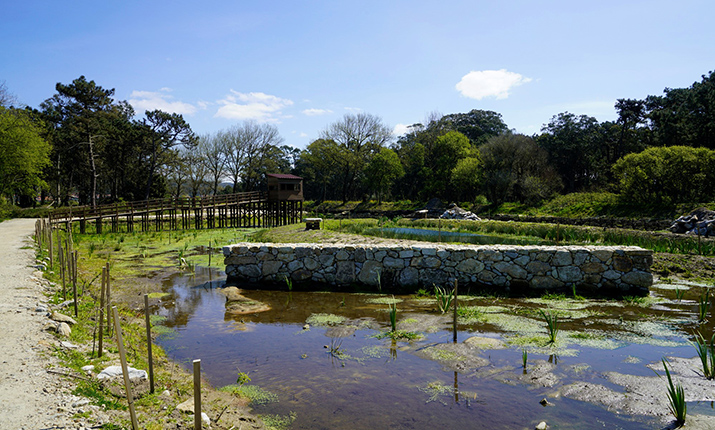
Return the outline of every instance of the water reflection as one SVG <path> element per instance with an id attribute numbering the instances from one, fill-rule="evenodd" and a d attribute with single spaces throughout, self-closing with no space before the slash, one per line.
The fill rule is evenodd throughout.
<path id="1" fill-rule="evenodd" d="M 649 418 L 621 416 L 590 404 L 560 397 L 556 408 L 543 408 L 538 402 L 555 389 L 516 382 L 527 370 L 522 368 L 522 347 L 486 350 L 478 356 L 488 364 L 477 367 L 456 367 L 438 358 L 425 359 L 421 354 L 440 345 L 450 345 L 441 354 L 447 358 L 466 350 L 464 340 L 474 336 L 511 340 L 520 335 L 503 328 L 501 320 L 492 318 L 487 322 L 459 323 L 459 343 L 453 343 L 452 315 L 441 316 L 434 300 L 419 300 L 409 296 L 397 296 L 401 324 L 413 323 L 425 337 L 419 341 L 405 342 L 389 338 L 377 339 L 373 336 L 390 328 L 388 308 L 377 295 L 317 292 L 242 290 L 244 296 L 270 305 L 270 311 L 237 315 L 226 311 L 222 274 L 200 268 L 194 276 L 176 276 L 164 285 L 171 298 L 162 302 L 155 312 L 167 317 L 166 324 L 176 332 L 159 340 L 171 358 L 186 365 L 200 357 L 207 380 L 216 387 L 235 383 L 237 369 L 248 374 L 253 384 L 278 395 L 278 402 L 254 406 L 257 413 L 287 415 L 294 411 L 297 416 L 292 428 L 371 429 L 376 428 L 531 428 L 542 419 L 559 428 L 654 428 Z M 602 372 L 627 370 L 632 374 L 654 375 L 644 364 L 657 361 L 664 355 L 693 356 L 683 333 L 669 334 L 657 327 L 652 337 L 674 342 L 665 346 L 624 342 L 622 347 L 607 350 L 580 345 L 576 356 L 530 351 L 528 360 L 555 365 L 562 385 L 582 379 L 599 381 Z M 664 315 L 663 311 L 611 302 L 591 302 L 564 306 L 562 336 L 589 328 L 591 334 L 619 332 L 626 336 L 646 328 L 634 323 Z M 505 323 L 532 324 L 519 330 L 537 330 L 527 336 L 545 335 L 543 323 L 532 317 L 545 304 L 534 300 L 484 298 L 472 300 L 460 297 L 460 306 L 478 306 L 483 313 L 498 311 L 497 307 L 510 309 Z M 338 315 L 348 322 L 331 327 L 306 326 L 306 321 L 314 314 Z M 684 317 L 692 313 L 692 303 L 670 303 L 672 315 Z M 628 364 L 624 361 L 631 356 L 641 357 L 641 365 Z M 567 370 L 578 367 L 586 369 L 577 374 Z M 711 410 L 705 403 L 695 408 Z M 595 334 L 591 342 L 603 340 Z"/>

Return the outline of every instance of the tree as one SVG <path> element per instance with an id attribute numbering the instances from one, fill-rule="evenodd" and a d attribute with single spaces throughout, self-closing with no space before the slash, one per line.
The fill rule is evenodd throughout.
<path id="1" fill-rule="evenodd" d="M 43 168 L 49 164 L 50 145 L 41 136 L 41 127 L 35 123 L 27 112 L 16 109 L 0 107 L 0 196 L 6 196 L 12 199 L 12 195 L 16 193 L 33 196 L 36 194 L 36 187 L 44 186 L 45 182 L 41 178 Z"/>
<path id="2" fill-rule="evenodd" d="M 482 184 L 484 178 L 483 163 L 478 153 L 474 156 L 468 157 L 459 160 L 456 165 L 452 170 L 451 175 L 451 184 L 457 200 L 461 201 L 464 199 L 472 200 L 476 197 Z"/>
<path id="3" fill-rule="evenodd" d="M 226 157 L 226 168 L 228 175 L 233 182 L 233 192 L 237 192 L 240 185 L 247 191 L 259 189 L 265 173 L 273 167 L 268 167 L 270 157 L 276 156 L 276 149 L 283 141 L 276 127 L 270 124 L 259 124 L 254 121 L 247 121 L 220 133 Z"/>
<path id="4" fill-rule="evenodd" d="M 1 81 L 0 84 L 0 107 L 8 108 L 18 103 L 17 97 L 10 92 L 7 87 L 5 81 Z"/>
<path id="5" fill-rule="evenodd" d="M 455 194 L 450 186 L 452 173 L 460 160 L 475 154 L 474 150 L 468 138 L 464 135 L 456 131 L 451 131 L 439 137 L 438 137 L 432 151 L 425 160 L 425 167 L 421 173 L 425 176 L 430 176 L 425 181 L 425 192 L 429 197 L 456 198 Z"/>
<path id="6" fill-rule="evenodd" d="M 704 148 L 694 148 L 685 146 L 652 147 L 640 153 L 629 154 L 619 160 L 613 167 L 614 173 L 619 185 L 621 196 L 629 202 L 645 204 L 672 204 L 686 202 L 696 202 L 711 201 L 715 196 L 715 190 L 712 186 L 715 181 L 715 151 Z"/>
<path id="7" fill-rule="evenodd" d="M 367 188 L 378 196 L 378 203 L 382 202 L 382 197 L 390 194 L 390 190 L 395 180 L 404 175 L 404 170 L 398 156 L 392 149 L 382 147 L 380 152 L 374 155 L 365 168 L 365 177 Z"/>
<path id="8" fill-rule="evenodd" d="M 484 190 L 487 197 L 494 205 L 507 201 L 516 201 L 528 204 L 535 204 L 544 199 L 548 198 L 562 187 L 557 174 L 548 162 L 548 154 L 536 144 L 532 138 L 518 134 L 507 133 L 503 135 L 492 138 L 479 150 L 483 159 L 483 166 L 485 179 Z"/>
<path id="9" fill-rule="evenodd" d="M 562 178 L 566 192 L 573 192 L 583 190 L 591 185 L 599 183 L 599 163 L 604 159 L 600 139 L 600 127 L 596 118 L 583 115 L 579 116 L 566 112 L 554 116 L 548 124 L 542 127 L 542 134 L 536 138 L 537 144 L 547 151 L 550 161 Z"/>
<path id="10" fill-rule="evenodd" d="M 364 113 L 354 115 L 346 114 L 343 119 L 329 125 L 322 133 L 321 138 L 326 141 L 333 141 L 338 147 L 338 161 L 341 173 L 340 187 L 343 202 L 347 202 L 349 198 L 355 196 L 356 187 L 361 181 L 364 168 L 371 157 L 375 154 L 392 139 L 392 132 L 382 121 L 379 117 Z"/>
<path id="11" fill-rule="evenodd" d="M 148 150 L 149 166 L 147 174 L 145 193 L 145 199 L 149 199 L 152 194 L 152 186 L 156 178 L 155 176 L 158 168 L 165 160 L 163 157 L 170 154 L 170 150 L 179 145 L 189 148 L 195 148 L 197 139 L 192 131 L 190 125 L 186 123 L 181 114 L 171 113 L 167 113 L 160 110 L 145 111 L 146 118 L 141 123 Z"/>
<path id="12" fill-rule="evenodd" d="M 332 140 L 318 139 L 309 144 L 301 154 L 296 164 L 296 172 L 305 179 L 305 194 L 308 196 L 313 195 L 315 199 L 324 200 L 340 197 L 340 187 L 334 186 L 329 188 L 329 184 L 338 184 L 342 178 L 341 165 L 341 151 L 337 143 Z"/>
<path id="13" fill-rule="evenodd" d="M 211 191 L 214 196 L 218 193 L 218 187 L 222 178 L 226 177 L 227 169 L 227 142 L 223 134 L 219 132 L 211 135 L 207 134 L 200 137 L 198 141 L 197 152 L 196 156 L 191 159 L 192 168 L 196 170 L 204 168 L 211 184 Z"/>
<path id="14" fill-rule="evenodd" d="M 508 127 L 503 121 L 499 113 L 492 111 L 474 109 L 467 113 L 450 114 L 442 117 L 434 126 L 447 130 L 457 131 L 465 135 L 474 146 L 479 146 L 485 143 L 490 138 L 504 133 L 508 131 Z"/>
<path id="15" fill-rule="evenodd" d="M 715 72 L 710 71 L 708 75 L 702 75 L 702 82 L 695 82 L 691 87 L 675 89 L 666 88 L 663 96 L 648 96 L 645 101 L 648 119 L 658 144 L 667 146 L 682 145 L 715 149 Z"/>

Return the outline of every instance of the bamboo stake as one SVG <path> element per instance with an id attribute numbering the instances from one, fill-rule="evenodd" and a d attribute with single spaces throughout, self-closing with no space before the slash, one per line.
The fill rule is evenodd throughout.
<path id="1" fill-rule="evenodd" d="M 150 389 L 150 393 L 154 393 L 155 388 L 154 385 L 153 359 L 152 348 L 151 325 L 150 322 L 149 298 L 147 293 L 144 296 L 145 311 L 146 329 L 147 338 L 148 354 L 149 373 Z"/>
<path id="2" fill-rule="evenodd" d="M 106 269 L 104 266 L 102 269 L 101 289 L 100 298 L 99 321 L 99 329 L 98 352 L 98 357 L 101 358 L 103 354 L 103 348 L 104 326 L 103 328 L 104 320 L 104 309 L 105 299 L 106 277 Z"/>
<path id="3" fill-rule="evenodd" d="M 194 430 L 201 430 L 202 426 L 201 411 L 201 378 L 200 374 L 201 364 L 201 359 L 193 360 L 194 393 Z"/>
<path id="4" fill-rule="evenodd" d="M 133 430 L 139 430 L 139 426 L 137 420 L 134 408 L 132 393 L 129 377 L 125 351 L 124 347 L 122 334 L 120 325 L 119 324 L 118 312 L 115 305 L 112 309 L 114 315 L 116 339 L 119 350 L 121 364 L 130 414 L 132 423 Z"/>

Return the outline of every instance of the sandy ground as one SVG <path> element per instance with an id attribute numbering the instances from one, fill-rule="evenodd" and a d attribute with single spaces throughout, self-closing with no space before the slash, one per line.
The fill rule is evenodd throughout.
<path id="1" fill-rule="evenodd" d="M 58 346 L 60 341 L 52 334 L 42 329 L 49 321 L 45 310 L 47 299 L 43 293 L 46 283 L 41 280 L 42 274 L 33 266 L 35 262 L 31 236 L 34 232 L 35 219 L 15 219 L 0 223 L 0 362 L 0 429 L 73 429 L 86 427 L 80 420 L 71 418 L 86 403 L 81 399 L 70 394 L 70 381 L 48 370 L 62 372 L 51 353 L 51 349 Z"/>

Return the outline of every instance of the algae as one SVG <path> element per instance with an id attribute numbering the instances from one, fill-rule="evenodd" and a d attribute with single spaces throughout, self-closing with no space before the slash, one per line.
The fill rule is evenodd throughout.
<path id="1" fill-rule="evenodd" d="M 328 327 L 335 326 L 339 325 L 347 321 L 347 318 L 339 315 L 322 313 L 313 313 L 306 319 L 306 323 L 312 326 Z"/>

